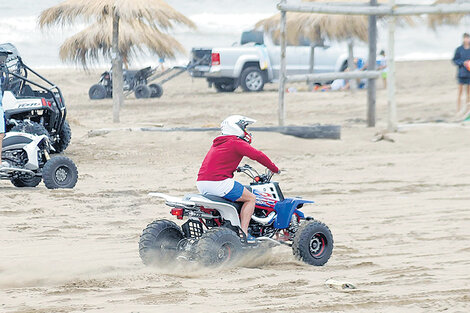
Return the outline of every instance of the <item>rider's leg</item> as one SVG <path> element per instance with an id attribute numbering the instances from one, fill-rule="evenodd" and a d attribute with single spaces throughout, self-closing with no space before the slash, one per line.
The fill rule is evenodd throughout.
<path id="1" fill-rule="evenodd" d="M 2 142 L 4 137 L 4 133 L 0 133 L 0 168 L 2 165 L 2 158 L 1 154 L 2 148 Z"/>
<path id="2" fill-rule="evenodd" d="M 239 202 L 244 202 L 244 203 L 241 210 L 240 216 L 241 228 L 243 232 L 247 235 L 248 235 L 248 226 L 252 216 L 254 212 L 256 200 L 256 196 L 252 193 L 246 188 L 244 188 L 242 196 L 236 201 Z"/>

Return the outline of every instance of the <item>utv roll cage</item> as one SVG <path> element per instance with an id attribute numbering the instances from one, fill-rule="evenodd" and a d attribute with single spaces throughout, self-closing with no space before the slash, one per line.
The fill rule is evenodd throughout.
<path id="1" fill-rule="evenodd" d="M 7 90 L 13 92 L 17 96 L 22 98 L 35 97 L 39 97 L 52 100 L 58 110 L 58 119 L 55 123 L 55 132 L 50 135 L 56 135 L 61 131 L 65 121 L 67 112 L 62 93 L 59 87 L 32 69 L 24 63 L 15 46 L 10 43 L 6 43 L 4 44 L 0 44 L 0 48 L 12 52 L 4 63 L 0 65 L 0 72 L 3 72 L 4 76 L 3 91 Z M 44 83 L 44 85 L 28 78 L 29 74 L 33 74 L 35 78 Z M 35 86 L 41 90 L 33 90 L 30 85 Z"/>

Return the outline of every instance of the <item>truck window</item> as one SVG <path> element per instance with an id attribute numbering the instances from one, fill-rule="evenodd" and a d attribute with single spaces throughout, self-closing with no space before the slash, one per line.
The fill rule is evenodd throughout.
<path id="1" fill-rule="evenodd" d="M 259 31 L 245 31 L 247 32 L 243 32 L 241 38 L 241 45 L 243 45 L 249 43 L 253 43 L 261 45 L 264 44 L 263 32 Z"/>

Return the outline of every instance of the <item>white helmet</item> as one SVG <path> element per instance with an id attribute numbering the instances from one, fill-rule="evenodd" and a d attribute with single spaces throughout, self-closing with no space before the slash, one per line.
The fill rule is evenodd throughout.
<path id="1" fill-rule="evenodd" d="M 233 115 L 228 117 L 221 123 L 221 127 L 222 135 L 231 135 L 236 136 L 250 143 L 252 140 L 252 136 L 246 131 L 246 127 L 251 124 L 256 122 L 256 120 L 244 116 L 238 115 Z"/>

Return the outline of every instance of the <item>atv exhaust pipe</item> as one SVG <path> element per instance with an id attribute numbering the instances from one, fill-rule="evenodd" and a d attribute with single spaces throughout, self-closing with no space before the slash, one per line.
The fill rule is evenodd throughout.
<path id="1" fill-rule="evenodd" d="M 252 215 L 251 219 L 263 225 L 267 225 L 272 223 L 277 215 L 276 214 L 275 212 L 271 212 L 267 217 L 261 218 L 254 215 Z"/>
<path id="2" fill-rule="evenodd" d="M 28 174 L 33 175 L 35 176 L 35 172 L 31 171 L 31 170 L 16 168 L 2 168 L 1 171 L 4 172 L 8 172 L 6 173 L 13 172 L 20 172 Z"/>

